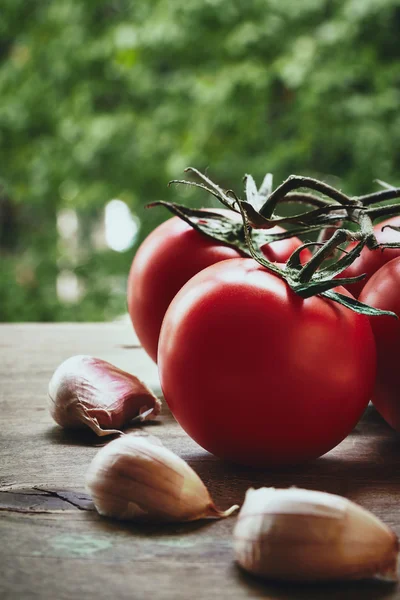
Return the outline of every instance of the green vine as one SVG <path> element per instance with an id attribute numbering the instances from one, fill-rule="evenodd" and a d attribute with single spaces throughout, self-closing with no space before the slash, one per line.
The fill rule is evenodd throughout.
<path id="1" fill-rule="evenodd" d="M 272 176 L 268 172 L 259 190 L 251 174 L 244 177 L 246 199 L 240 199 L 233 190 L 224 190 L 205 175 L 191 167 L 185 170 L 197 176 L 201 181 L 172 180 L 170 184 L 183 184 L 197 187 L 213 195 L 231 212 L 223 214 L 212 210 L 192 209 L 176 203 L 155 202 L 148 206 L 161 205 L 182 219 L 199 232 L 213 239 L 232 246 L 245 256 L 250 256 L 260 264 L 284 279 L 295 292 L 304 298 L 317 294 L 339 303 L 359 313 L 369 315 L 395 314 L 368 306 L 337 291 L 333 288 L 362 280 L 366 275 L 350 278 L 340 278 L 340 274 L 358 257 L 364 247 L 371 249 L 391 247 L 400 249 L 400 241 L 380 245 L 374 233 L 374 219 L 400 215 L 400 203 L 383 206 L 378 203 L 400 198 L 400 189 L 378 181 L 385 189 L 363 196 L 351 197 L 325 183 L 312 178 L 292 175 L 273 191 Z M 317 242 L 307 242 L 295 250 L 283 268 L 267 259 L 261 249 L 263 245 L 296 236 L 306 236 L 314 231 L 320 234 Z M 275 212 L 282 202 L 294 203 L 304 209 L 294 215 L 283 217 Z M 300 260 L 301 251 L 312 246 L 315 250 L 310 259 L 304 264 Z M 270 229 L 278 225 L 290 225 L 290 230 L 271 234 Z M 357 242 L 355 246 L 348 252 L 341 246 L 349 242 Z M 345 228 L 346 221 L 356 226 L 356 230 Z M 400 231 L 397 227 L 388 226 L 396 231 Z"/>

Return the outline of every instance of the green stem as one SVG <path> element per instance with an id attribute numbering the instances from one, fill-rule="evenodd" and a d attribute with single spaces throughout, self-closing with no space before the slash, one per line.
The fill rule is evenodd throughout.
<path id="1" fill-rule="evenodd" d="M 331 289 L 341 284 L 346 285 L 362 279 L 364 275 L 353 278 L 337 278 L 359 255 L 365 245 L 370 248 L 400 247 L 400 242 L 379 245 L 374 233 L 373 219 L 382 216 L 400 215 L 400 205 L 367 208 L 375 202 L 400 196 L 400 190 L 391 189 L 358 198 L 351 198 L 327 184 L 308 177 L 291 176 L 266 198 L 271 188 L 271 176 L 265 180 L 260 191 L 251 176 L 246 176 L 246 195 L 250 202 L 240 200 L 232 190 L 224 191 L 196 169 L 190 168 L 186 170 L 197 174 L 203 183 L 196 183 L 178 180 L 171 183 L 183 183 L 200 188 L 211 194 L 233 211 L 241 213 L 242 225 L 221 214 L 187 208 L 173 203 L 157 202 L 152 205 L 163 205 L 183 219 L 198 231 L 214 239 L 234 247 L 286 281 L 291 289 L 304 298 L 320 294 L 364 315 L 389 314 L 378 309 L 364 305 L 355 299 L 336 292 Z M 293 252 L 284 269 L 269 261 L 260 250 L 263 245 L 301 233 L 305 235 L 320 229 L 334 231 L 330 238 L 306 243 Z M 275 207 L 282 202 L 307 204 L 315 208 L 290 217 L 273 217 Z M 322 267 L 325 260 L 330 258 L 335 250 L 348 241 L 360 241 L 350 251 L 343 249 L 344 256 Z M 307 246 L 321 246 L 304 267 L 300 262 L 300 253 Z M 283 223 L 294 223 L 296 227 L 290 232 L 269 235 L 268 229 Z M 344 221 L 355 223 L 360 228 L 355 232 L 336 226 Z M 325 195 L 329 200 L 310 193 L 293 191 L 305 187 Z M 265 202 L 258 211 L 260 200 Z"/>
<path id="2" fill-rule="evenodd" d="M 192 167 L 185 168 L 185 172 L 191 172 L 195 174 L 203 181 L 212 189 L 216 192 L 219 196 L 223 200 L 229 205 L 229 199 L 226 195 L 223 189 L 221 188 L 205 175 L 196 169 Z"/>
<path id="3" fill-rule="evenodd" d="M 238 206 L 242 217 L 243 223 L 243 232 L 244 230 L 246 244 L 248 248 L 253 259 L 266 268 L 280 276 L 280 277 L 284 279 L 283 270 L 279 268 L 276 264 L 269 261 L 262 253 L 259 248 L 256 248 L 253 242 L 251 231 L 252 229 L 248 222 L 246 214 L 243 208 L 242 202 L 238 202 Z"/>
<path id="4" fill-rule="evenodd" d="M 171 180 L 168 184 L 168 186 L 175 184 L 182 184 L 190 186 L 199 188 L 206 191 L 212 195 L 219 200 L 219 201 L 230 209 L 238 212 L 234 207 L 234 203 L 227 201 L 225 195 L 220 195 L 212 189 L 202 184 L 185 180 Z"/>
<path id="5" fill-rule="evenodd" d="M 269 197 L 260 210 L 260 214 L 267 218 L 270 218 L 274 211 L 278 202 L 289 192 L 296 189 L 307 187 L 321 193 L 334 200 L 340 204 L 346 206 L 353 206 L 358 204 L 357 200 L 351 198 L 325 183 L 309 177 L 303 177 L 292 175 L 283 182 Z"/>
<path id="6" fill-rule="evenodd" d="M 392 243 L 377 243 L 377 245 L 373 248 L 371 249 L 381 249 L 382 251 L 385 249 L 396 248 L 400 248 L 400 242 L 394 242 Z"/>
<path id="7" fill-rule="evenodd" d="M 365 243 L 369 249 L 374 248 L 378 242 L 377 241 L 375 234 L 371 217 L 367 211 L 360 210 L 358 217 L 358 221 L 360 226 L 360 233 L 361 239 L 365 240 Z"/>
<path id="8" fill-rule="evenodd" d="M 300 259 L 300 255 L 303 250 L 308 247 L 319 246 L 325 245 L 318 241 L 314 242 L 307 242 L 302 245 L 295 250 L 293 252 L 289 258 L 286 264 L 286 271 L 295 270 L 302 270 L 302 265 Z"/>
<path id="9" fill-rule="evenodd" d="M 381 202 L 386 200 L 390 200 L 400 198 L 400 188 L 390 188 L 392 189 L 383 190 L 369 194 L 358 197 L 358 199 L 364 206 L 368 206 L 375 203 Z"/>
<path id="10" fill-rule="evenodd" d="M 335 249 L 343 243 L 350 240 L 357 240 L 361 239 L 361 233 L 357 232 L 353 232 L 343 229 L 339 229 L 334 233 L 330 239 L 325 242 L 323 246 L 319 249 L 303 268 L 299 271 L 299 281 L 304 282 L 308 282 L 324 261 L 331 256 Z"/>
<path id="11" fill-rule="evenodd" d="M 389 217 L 396 216 L 400 215 L 400 203 L 396 204 L 390 205 L 385 206 L 370 208 L 365 211 L 372 219 L 383 217 Z"/>
<path id="12" fill-rule="evenodd" d="M 304 192 L 290 192 L 279 200 L 278 200 L 277 204 L 284 203 L 301 203 L 319 207 L 325 206 L 332 203 L 331 202 L 316 195 Z"/>

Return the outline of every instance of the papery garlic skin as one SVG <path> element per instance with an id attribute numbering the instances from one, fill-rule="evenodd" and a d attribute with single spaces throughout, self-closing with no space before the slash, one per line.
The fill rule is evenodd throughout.
<path id="1" fill-rule="evenodd" d="M 286 489 L 263 488 L 256 490 L 248 490 L 234 530 L 234 549 L 236 561 L 246 570 L 256 575 L 278 580 L 307 581 L 362 579 L 378 576 L 393 580 L 397 580 L 398 541 L 394 532 L 370 512 L 345 498 L 328 493 L 292 488 Z"/>
<path id="2" fill-rule="evenodd" d="M 120 433 L 120 428 L 136 418 L 142 420 L 155 417 L 160 413 L 161 403 L 149 388 L 135 376 L 119 369 L 106 361 L 88 355 L 77 355 L 66 360 L 55 371 L 49 383 L 48 392 L 50 400 L 49 405 L 50 412 L 54 420 L 64 428 L 80 428 L 86 426 L 90 427 L 97 435 L 101 436 Z"/>
<path id="3" fill-rule="evenodd" d="M 212 501 L 207 489 L 199 477 L 186 462 L 161 444 L 156 437 L 131 434 L 120 437 L 113 441 L 99 451 L 91 463 L 86 476 L 86 487 L 91 495 L 97 511 L 102 515 L 124 520 L 174 521 L 178 522 L 195 520 L 210 517 L 218 518 L 227 516 L 239 507 L 235 506 L 224 512 L 218 510 Z"/>

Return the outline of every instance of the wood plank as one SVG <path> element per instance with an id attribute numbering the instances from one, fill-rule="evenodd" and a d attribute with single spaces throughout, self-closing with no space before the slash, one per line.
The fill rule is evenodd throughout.
<path id="1" fill-rule="evenodd" d="M 289 599 L 372 598 L 400 598 L 399 588 L 378 582 L 365 582 L 330 585 L 293 585 L 262 582 L 244 574 L 233 564 L 232 535 L 235 519 L 164 526 L 125 524 L 98 517 L 83 486 L 86 468 L 104 440 L 90 433 L 66 433 L 53 423 L 47 409 L 47 383 L 55 367 L 71 354 L 84 353 L 96 355 L 138 375 L 158 390 L 157 369 L 140 348 L 129 324 L 115 324 L 1 325 L 0 330 L 0 538 L 0 598 L 9 600 L 98 598 L 160 599 L 253 598 Z M 267 470 L 254 470 L 225 463 L 204 451 L 183 432 L 164 405 L 159 422 L 144 427 L 159 436 L 166 445 L 188 461 L 208 486 L 218 506 L 224 508 L 242 501 L 248 487 L 295 485 L 337 493 L 357 501 L 380 517 L 400 535 L 400 519 L 397 507 L 400 489 L 400 469 L 399 436 L 391 431 L 373 409 L 369 409 L 353 433 L 335 449 L 320 459 L 298 468 Z"/>

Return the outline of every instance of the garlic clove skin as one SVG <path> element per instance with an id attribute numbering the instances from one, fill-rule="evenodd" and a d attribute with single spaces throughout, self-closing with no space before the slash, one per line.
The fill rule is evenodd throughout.
<path id="1" fill-rule="evenodd" d="M 294 488 L 284 489 L 263 488 L 248 490 L 234 530 L 234 549 L 236 561 L 247 571 L 256 575 L 277 580 L 302 581 L 346 580 L 371 578 L 377 576 L 393 581 L 397 580 L 398 539 L 392 530 L 370 512 L 345 498 L 327 493 Z"/>
<path id="2" fill-rule="evenodd" d="M 119 369 L 106 361 L 88 355 L 77 355 L 66 360 L 55 371 L 49 383 L 48 392 L 50 401 L 49 406 L 50 412 L 54 420 L 61 426 L 67 428 L 81 428 L 87 426 L 100 436 L 121 433 L 120 428 L 135 420 L 143 420 L 156 417 L 160 413 L 161 403 L 149 388 L 135 376 Z"/>
<path id="3" fill-rule="evenodd" d="M 226 511 L 219 511 L 215 506 L 207 489 L 199 477 L 187 463 L 170 450 L 164 447 L 157 438 L 130 434 L 116 439 L 100 450 L 92 461 L 86 476 L 86 487 L 91 496 L 98 512 L 102 515 L 123 520 L 167 522 L 181 522 L 207 518 L 220 518 L 228 516 L 239 507 L 235 505 Z"/>

